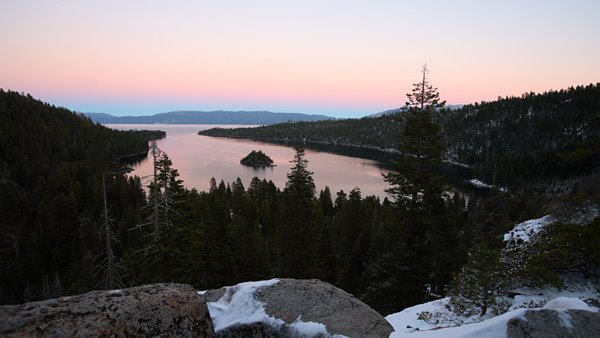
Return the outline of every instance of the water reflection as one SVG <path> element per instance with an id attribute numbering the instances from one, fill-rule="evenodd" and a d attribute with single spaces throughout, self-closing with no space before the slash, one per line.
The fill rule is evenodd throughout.
<path id="1" fill-rule="evenodd" d="M 210 177 L 214 177 L 219 181 L 232 182 L 239 176 L 246 187 L 254 177 L 273 181 L 279 188 L 284 188 L 291 165 L 289 161 L 293 158 L 294 152 L 291 146 L 253 141 L 211 137 L 196 135 L 199 130 L 217 127 L 213 125 L 164 125 L 160 124 L 140 125 L 121 125 L 114 124 L 106 126 L 117 129 L 146 129 L 163 130 L 167 132 L 167 138 L 157 141 L 158 146 L 169 155 L 173 162 L 174 167 L 178 169 L 186 187 L 204 191 L 208 190 Z M 339 189 L 348 192 L 356 187 L 360 187 L 363 196 L 374 195 L 382 198 L 386 196 L 384 190 L 387 186 L 380 173 L 389 171 L 385 164 L 374 159 L 366 159 L 362 157 L 383 156 L 377 153 L 356 149 L 346 149 L 348 156 L 327 152 L 330 146 L 310 145 L 307 149 L 308 169 L 314 172 L 313 176 L 318 191 L 328 185 L 334 195 Z M 261 150 L 272 158 L 276 167 L 268 168 L 250 168 L 242 165 L 238 162 L 252 150 Z M 151 161 L 147 158 L 133 166 L 135 176 L 149 176 L 152 172 Z M 336 152 L 344 152 L 339 146 L 334 146 Z"/>

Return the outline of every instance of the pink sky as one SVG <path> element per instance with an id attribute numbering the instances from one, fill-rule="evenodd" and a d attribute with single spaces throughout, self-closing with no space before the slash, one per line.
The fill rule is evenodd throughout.
<path id="1" fill-rule="evenodd" d="M 406 93 L 419 78 L 419 69 L 425 62 L 429 65 L 431 83 L 438 87 L 442 98 L 452 104 L 469 103 L 532 91 L 536 92 L 600 82 L 600 1 L 533 1 L 482 1 L 478 0 L 438 1 L 289 1 L 281 0 L 231 1 L 5 1 L 0 0 L 0 87 L 29 93 L 38 98 L 79 111 L 131 115 L 150 114 L 172 110 L 265 110 L 327 114 L 339 117 L 358 117 L 403 105 Z"/>

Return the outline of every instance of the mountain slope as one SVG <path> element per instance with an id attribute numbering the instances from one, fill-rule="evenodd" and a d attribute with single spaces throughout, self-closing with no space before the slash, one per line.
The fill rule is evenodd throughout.
<path id="1" fill-rule="evenodd" d="M 110 210 L 115 223 L 123 227 L 127 224 L 121 221 L 125 214 L 135 222 L 137 210 L 142 203 L 143 192 L 140 187 L 140 182 L 117 173 L 120 166 L 118 158 L 126 155 L 145 154 L 148 149 L 148 137 L 156 138 L 161 136 L 161 132 L 149 132 L 116 131 L 97 124 L 80 115 L 11 91 L 6 92 L 0 89 L 0 263 L 0 303 L 5 303 L 44 298 L 62 293 L 66 284 L 75 287 L 70 292 L 87 289 L 100 280 L 99 276 L 90 272 L 96 263 L 95 256 L 103 246 L 98 235 L 102 202 L 102 175 L 106 176 L 105 189 L 109 191 L 108 202 L 114 204 Z M 118 191 L 123 198 L 116 203 L 113 196 Z"/>
<path id="2" fill-rule="evenodd" d="M 515 186 L 525 181 L 530 182 L 546 178 L 562 178 L 594 172 L 600 163 L 600 83 L 539 94 L 530 93 L 517 97 L 505 98 L 492 102 L 469 105 L 441 116 L 440 121 L 444 128 L 448 146 L 448 156 L 462 163 L 470 164 L 488 183 Z"/>
<path id="3" fill-rule="evenodd" d="M 173 112 L 161 113 L 149 116 L 129 116 L 119 117 L 108 114 L 100 113 L 86 113 L 95 122 L 107 124 L 236 124 L 267 125 L 291 121 L 307 121 L 330 120 L 335 118 L 323 115 L 318 115 L 294 113 L 276 113 L 265 111 L 171 111 Z"/>

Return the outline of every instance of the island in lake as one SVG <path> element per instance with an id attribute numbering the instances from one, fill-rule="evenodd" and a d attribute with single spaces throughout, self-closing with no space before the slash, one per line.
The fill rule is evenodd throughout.
<path id="1" fill-rule="evenodd" d="M 267 155 L 260 150 L 258 151 L 253 150 L 239 162 L 243 165 L 255 167 L 273 167 L 273 160 Z"/>

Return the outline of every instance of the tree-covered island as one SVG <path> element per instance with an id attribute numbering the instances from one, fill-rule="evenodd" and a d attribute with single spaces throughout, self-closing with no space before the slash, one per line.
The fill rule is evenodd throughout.
<path id="1" fill-rule="evenodd" d="M 275 166 L 272 159 L 267 155 L 260 150 L 258 151 L 252 150 L 249 154 L 239 161 L 242 165 L 256 167 L 270 167 Z"/>

